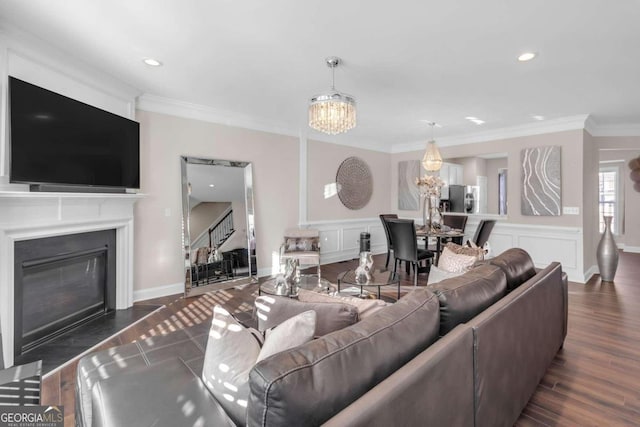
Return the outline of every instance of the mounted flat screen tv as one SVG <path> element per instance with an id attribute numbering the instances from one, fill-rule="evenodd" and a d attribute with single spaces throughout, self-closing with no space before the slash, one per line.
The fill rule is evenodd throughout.
<path id="1" fill-rule="evenodd" d="M 10 138 L 10 182 L 32 184 L 33 190 L 54 188 L 58 191 L 85 189 L 89 191 L 123 191 L 127 188 L 139 189 L 139 123 L 9 76 Z"/>

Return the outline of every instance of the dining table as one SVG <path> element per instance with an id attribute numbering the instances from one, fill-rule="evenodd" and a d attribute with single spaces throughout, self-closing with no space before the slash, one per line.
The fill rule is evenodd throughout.
<path id="1" fill-rule="evenodd" d="M 447 238 L 462 237 L 464 236 L 463 230 L 453 229 L 445 231 L 439 230 L 428 230 L 423 226 L 416 226 L 416 238 L 425 238 L 425 249 L 428 249 L 429 238 L 435 238 L 436 242 L 435 265 L 438 265 L 439 257 L 442 250 L 442 240 Z"/>

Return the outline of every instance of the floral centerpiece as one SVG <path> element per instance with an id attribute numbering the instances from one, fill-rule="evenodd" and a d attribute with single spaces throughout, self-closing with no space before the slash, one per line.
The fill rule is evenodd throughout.
<path id="1" fill-rule="evenodd" d="M 420 193 L 423 198 L 423 223 L 427 231 L 437 231 L 440 227 L 440 217 L 439 206 L 440 188 L 444 185 L 444 181 L 437 175 L 427 175 L 416 179 L 416 183 L 420 189 Z"/>

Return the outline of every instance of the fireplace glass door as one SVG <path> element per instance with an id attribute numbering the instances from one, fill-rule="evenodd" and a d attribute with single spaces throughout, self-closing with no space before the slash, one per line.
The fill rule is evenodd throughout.
<path id="1" fill-rule="evenodd" d="M 115 230 L 103 231 L 16 242 L 15 279 L 14 293 L 16 302 L 15 313 L 14 355 L 19 356 L 42 343 L 96 317 L 104 315 L 106 311 L 113 308 L 115 285 Z"/>
<path id="2" fill-rule="evenodd" d="M 105 312 L 106 248 L 103 248 L 67 257 L 31 261 L 23 264 L 23 303 L 22 324 L 23 352 L 43 339 L 67 329 L 86 319 Z"/>

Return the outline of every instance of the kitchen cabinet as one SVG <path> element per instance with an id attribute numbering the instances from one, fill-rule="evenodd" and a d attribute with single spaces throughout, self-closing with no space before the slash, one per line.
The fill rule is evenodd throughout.
<path id="1" fill-rule="evenodd" d="M 441 190 L 441 199 L 449 199 L 449 190 L 448 186 L 453 185 L 463 185 L 463 166 L 458 164 L 444 162 L 439 172 L 439 177 L 443 180 L 444 184 Z"/>

